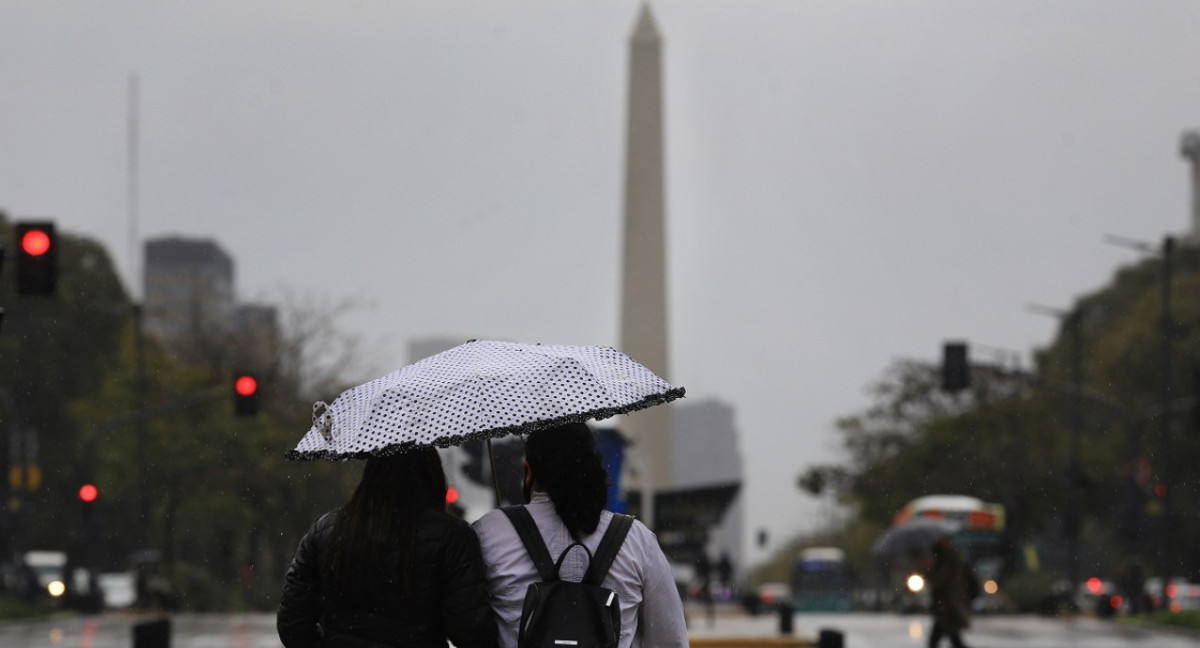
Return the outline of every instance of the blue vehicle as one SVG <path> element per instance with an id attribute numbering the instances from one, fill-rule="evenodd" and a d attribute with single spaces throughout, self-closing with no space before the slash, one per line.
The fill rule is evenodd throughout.
<path id="1" fill-rule="evenodd" d="M 802 550 L 793 570 L 791 585 L 794 609 L 801 612 L 849 612 L 852 606 L 853 588 L 853 578 L 842 550 L 834 547 L 812 547 Z"/>

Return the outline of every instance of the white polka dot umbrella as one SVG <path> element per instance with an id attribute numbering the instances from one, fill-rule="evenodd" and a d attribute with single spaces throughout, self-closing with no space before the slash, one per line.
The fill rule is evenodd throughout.
<path id="1" fill-rule="evenodd" d="M 314 405 L 313 426 L 286 458 L 297 460 L 329 459 L 342 460 L 386 455 L 426 446 L 447 447 L 469 440 L 528 433 L 541 428 L 610 417 L 668 402 L 684 395 L 684 389 L 670 385 L 651 371 L 615 349 L 604 347 L 528 344 L 494 341 L 471 341 L 346 391 L 327 406 L 320 402 Z"/>

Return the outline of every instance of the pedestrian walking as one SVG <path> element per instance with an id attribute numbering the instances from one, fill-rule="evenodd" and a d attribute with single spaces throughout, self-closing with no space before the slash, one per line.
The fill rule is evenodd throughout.
<path id="1" fill-rule="evenodd" d="M 712 628 L 715 624 L 715 601 L 712 583 L 712 564 L 707 551 L 703 551 L 697 561 L 696 574 L 699 585 L 699 597 L 704 609 L 708 627 Z"/>
<path id="2" fill-rule="evenodd" d="M 933 542 L 932 548 L 933 560 L 930 568 L 926 574 L 926 581 L 930 589 L 933 620 L 928 643 L 929 648 L 937 648 L 943 636 L 948 637 L 953 648 L 966 648 L 960 633 L 969 627 L 970 623 L 969 595 L 967 590 L 964 566 L 957 552 L 950 542 L 949 536 L 943 535 Z"/>
<path id="3" fill-rule="evenodd" d="M 721 587 L 723 591 L 723 596 L 727 595 L 732 591 L 733 585 L 733 563 L 728 550 L 722 550 L 717 565 L 717 570 L 719 577 Z"/>
<path id="4" fill-rule="evenodd" d="M 608 477 L 591 431 L 585 423 L 574 423 L 537 430 L 527 435 L 524 466 L 525 509 L 529 512 L 551 556 L 557 557 L 576 540 L 594 554 L 614 515 L 605 509 Z M 654 535 L 642 522 L 634 520 L 601 585 L 616 592 L 620 608 L 619 648 L 685 648 L 689 645 L 682 605 L 672 571 Z M 491 511 L 475 522 L 487 570 L 487 586 L 498 621 L 500 645 L 504 648 L 516 648 L 523 603 L 528 586 L 539 579 L 538 572 L 512 522 L 503 510 Z M 565 555 L 558 575 L 564 580 L 580 581 L 590 562 L 577 548 Z"/>
<path id="5" fill-rule="evenodd" d="M 496 648 L 497 629 L 487 596 L 484 566 L 478 540 L 467 523 L 445 511 L 446 480 L 438 452 L 432 448 L 420 448 L 409 452 L 367 459 L 359 485 L 346 503 L 318 519 L 303 538 L 286 575 L 276 623 L 278 634 L 285 648 L 406 646 L 444 648 L 448 640 L 459 648 Z"/>

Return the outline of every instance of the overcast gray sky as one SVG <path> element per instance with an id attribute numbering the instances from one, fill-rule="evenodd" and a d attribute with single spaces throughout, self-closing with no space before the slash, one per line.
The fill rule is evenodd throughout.
<path id="1" fill-rule="evenodd" d="M 1112 1 L 679 0 L 651 2 L 664 42 L 672 383 L 736 407 L 747 473 L 748 529 L 767 528 L 776 540 L 814 524 L 816 507 L 795 489 L 795 474 L 835 455 L 834 420 L 866 405 L 865 389 L 896 357 L 936 360 L 947 337 L 1027 354 L 1052 339 L 1056 322 L 1025 310 L 1029 302 L 1062 307 L 1100 286 L 1137 254 L 1102 242 L 1109 232 L 1154 243 L 1189 226 L 1188 168 L 1178 154 L 1180 133 L 1200 125 L 1200 3 Z M 405 365 L 408 340 L 435 335 L 610 346 L 617 343 L 627 43 L 640 4 L 634 0 L 409 2 L 386 0 L 323 2 L 249 0 L 76 2 L 0 0 L 0 206 L 15 218 L 52 217 L 64 230 L 101 239 L 129 272 L 126 154 L 127 78 L 136 71 L 141 87 L 140 234 L 214 237 L 235 257 L 240 298 L 268 301 L 282 289 L 333 300 L 349 294 L 373 305 L 349 315 L 344 326 L 371 341 L 378 374 Z"/>

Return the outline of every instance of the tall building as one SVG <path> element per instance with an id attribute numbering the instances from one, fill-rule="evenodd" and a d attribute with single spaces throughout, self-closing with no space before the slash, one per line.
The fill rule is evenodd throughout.
<path id="1" fill-rule="evenodd" d="M 704 555 L 714 564 L 723 555 L 736 567 L 743 559 L 741 488 L 742 480 L 742 465 L 732 407 L 715 400 L 680 403 L 675 410 L 672 421 L 674 483 L 653 492 L 657 514 L 655 533 L 666 555 L 675 563 L 697 565 Z M 638 515 L 643 509 L 641 491 L 628 492 L 631 511 Z"/>
<path id="2" fill-rule="evenodd" d="M 169 237 L 146 241 L 145 247 L 144 278 L 144 331 L 157 338 L 169 348 L 178 348 L 198 340 L 221 339 L 234 329 L 236 312 L 233 259 L 215 242 L 210 240 Z"/>
<path id="3" fill-rule="evenodd" d="M 715 398 L 689 402 L 682 402 L 676 407 L 673 417 L 673 470 L 675 477 L 674 488 L 684 492 L 701 492 L 711 505 L 701 513 L 713 516 L 704 538 L 705 549 L 714 561 L 724 552 L 734 560 L 735 566 L 743 562 L 744 551 L 742 535 L 744 501 L 739 497 L 743 478 L 743 465 L 733 407 Z"/>
<path id="4" fill-rule="evenodd" d="M 658 31 L 648 6 L 642 5 L 630 42 L 625 184 L 620 350 L 670 382 L 669 372 L 665 245 L 665 215 L 662 110 L 661 47 Z M 665 405 L 644 410 L 625 417 L 620 427 L 632 440 L 630 468 L 636 484 L 645 492 L 654 492 L 673 484 L 671 457 L 671 405 Z M 655 527 L 655 514 L 652 497 L 641 514 L 648 524 Z"/>
<path id="5" fill-rule="evenodd" d="M 277 308 L 259 304 L 239 304 L 236 299 L 234 261 L 214 240 L 172 236 L 148 240 L 145 245 L 143 327 L 145 333 L 159 341 L 165 349 L 181 361 L 208 365 L 218 371 L 241 370 L 262 372 L 272 368 L 280 356 L 281 336 Z"/>
<path id="6" fill-rule="evenodd" d="M 1180 151 L 1183 158 L 1188 161 L 1191 184 L 1190 225 L 1189 229 L 1185 236 L 1187 240 L 1194 242 L 1200 242 L 1200 131 L 1190 130 L 1183 133 L 1181 137 Z"/>
<path id="7" fill-rule="evenodd" d="M 620 430 L 632 441 L 627 450 L 629 507 L 655 530 L 670 559 L 690 563 L 702 552 L 742 556 L 740 491 L 742 475 L 732 408 L 712 400 L 693 404 L 686 401 L 638 411 L 621 419 Z M 649 7 L 643 4 L 630 39 L 621 307 L 620 350 L 669 381 L 669 334 L 667 305 L 665 177 L 661 38 Z"/>

